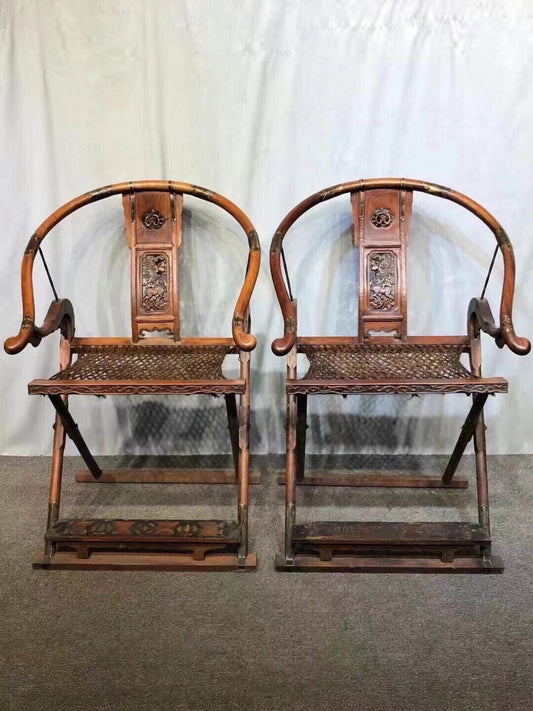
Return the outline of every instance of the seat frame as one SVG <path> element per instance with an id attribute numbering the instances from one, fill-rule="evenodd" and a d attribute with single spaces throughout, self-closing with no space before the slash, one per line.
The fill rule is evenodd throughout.
<path id="1" fill-rule="evenodd" d="M 218 194 L 200 187 L 175 181 L 138 181 L 113 184 L 79 196 L 52 213 L 32 236 L 24 253 L 22 268 L 23 319 L 19 333 L 5 342 L 4 347 L 9 354 L 17 354 L 30 343 L 35 347 L 49 334 L 60 330 L 59 366 L 62 371 L 72 362 L 73 355 L 84 346 L 135 346 L 141 349 L 170 344 L 178 350 L 186 345 L 201 348 L 226 348 L 228 354 L 238 354 L 240 371 L 238 379 L 176 380 L 69 380 L 53 379 L 32 381 L 28 388 L 30 394 L 47 395 L 56 411 L 45 545 L 33 558 L 34 568 L 78 569 L 229 570 L 254 570 L 257 557 L 248 551 L 248 523 L 249 485 L 259 483 L 259 473 L 249 471 L 250 386 L 250 352 L 256 346 L 256 339 L 250 332 L 249 301 L 257 278 L 260 261 L 260 247 L 256 231 L 247 216 L 234 204 Z M 152 470 L 132 469 L 102 470 L 91 453 L 70 412 L 69 396 L 82 394 L 101 395 L 136 394 L 143 393 L 224 396 L 234 465 L 233 470 Z M 123 195 L 129 246 L 132 254 L 132 338 L 75 338 L 74 308 L 68 299 L 59 299 L 51 281 L 55 296 L 42 326 L 36 326 L 33 287 L 33 264 L 43 239 L 54 226 L 78 208 L 114 195 Z M 232 338 L 182 338 L 179 331 L 178 250 L 181 243 L 181 209 L 184 194 L 214 203 L 235 218 L 247 235 L 249 252 L 245 278 L 235 308 L 232 323 Z M 60 503 L 66 435 L 75 444 L 88 469 L 77 473 L 77 482 L 119 483 L 123 482 L 156 483 L 234 484 L 238 491 L 236 521 L 208 520 L 177 520 L 60 519 Z M 143 260 L 147 257 L 161 260 L 167 280 L 155 295 L 160 299 L 155 308 L 147 301 L 152 293 L 146 290 Z M 142 340 L 146 331 L 163 332 L 152 337 Z"/>
<path id="2" fill-rule="evenodd" d="M 283 554 L 276 555 L 276 569 L 283 571 L 498 573 L 503 571 L 502 560 L 491 551 L 485 428 L 483 410 L 488 395 L 508 391 L 504 378 L 483 378 L 481 371 L 481 331 L 488 333 L 500 348 L 506 345 L 516 354 L 525 355 L 531 350 L 529 341 L 515 335 L 512 318 L 515 272 L 513 251 L 509 238 L 499 223 L 485 209 L 463 194 L 436 184 L 406 179 L 387 178 L 355 181 L 338 185 L 316 193 L 300 203 L 282 221 L 273 238 L 270 251 L 271 272 L 284 320 L 284 335 L 272 343 L 273 353 L 287 357 L 286 399 L 287 404 L 286 468 L 277 481 L 285 486 L 285 545 Z M 313 394 L 385 394 L 462 393 L 472 397 L 472 403 L 443 476 L 369 473 L 338 476 L 331 472 L 305 474 L 305 455 L 307 420 L 307 396 Z M 480 218 L 494 233 L 504 261 L 504 279 L 500 311 L 500 327 L 496 324 L 484 295 L 493 262 L 480 298 L 472 298 L 468 308 L 466 336 L 408 337 L 407 332 L 406 251 L 412 194 L 416 191 L 438 196 L 459 204 Z M 302 337 L 297 334 L 297 303 L 292 295 L 283 249 L 284 237 L 294 221 L 317 204 L 349 192 L 353 204 L 356 242 L 360 252 L 359 335 L 352 338 Z M 454 476 L 467 444 L 474 439 L 478 510 L 478 524 L 462 523 L 311 522 L 296 524 L 296 486 L 403 487 L 422 488 L 467 488 L 468 480 Z M 442 344 L 461 344 L 468 355 L 472 377 L 463 380 L 406 378 L 402 376 L 380 380 L 361 380 L 297 377 L 297 355 L 308 345 L 356 345 L 365 343 Z M 370 260 L 375 251 L 394 253 L 395 301 L 383 290 L 389 301 L 387 308 L 373 307 L 369 298 Z M 373 223 L 377 227 L 387 227 L 384 239 L 379 229 L 372 233 L 371 221 L 388 212 L 386 225 Z M 400 212 L 399 225 L 392 225 L 393 210 Z"/>

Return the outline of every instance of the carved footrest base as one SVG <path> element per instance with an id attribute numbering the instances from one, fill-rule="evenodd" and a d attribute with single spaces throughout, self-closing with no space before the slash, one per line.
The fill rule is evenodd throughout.
<path id="1" fill-rule="evenodd" d="M 322 561 L 318 556 L 305 554 L 296 554 L 292 562 L 287 561 L 283 555 L 277 554 L 275 561 L 275 567 L 277 571 L 292 572 L 339 572 L 362 573 L 443 573 L 498 574 L 503 572 L 504 568 L 501 558 L 493 555 L 487 563 L 479 557 L 461 557 L 449 562 L 437 558 L 362 556 L 336 556 L 327 561 Z"/>
<path id="2" fill-rule="evenodd" d="M 394 571 L 417 572 L 501 572 L 503 568 L 500 560 L 490 556 L 490 538 L 484 528 L 478 524 L 466 522 L 353 522 L 316 521 L 294 525 L 292 532 L 292 538 L 295 561 L 304 569 L 352 570 L 356 572 L 389 572 Z M 292 570 L 293 564 L 279 562 L 283 570 L 287 564 Z"/>
<path id="3" fill-rule="evenodd" d="M 235 552 L 240 540 L 240 527 L 236 521 L 216 520 L 154 520 L 138 519 L 134 520 L 114 519 L 59 519 L 47 531 L 45 539 L 56 552 L 72 551 L 80 559 L 87 559 L 97 551 L 120 552 L 124 551 L 139 552 L 149 551 L 153 553 L 190 553 L 194 560 L 203 561 L 207 554 L 220 553 L 231 554 Z"/>
<path id="4" fill-rule="evenodd" d="M 97 551 L 93 553 L 86 559 L 78 558 L 75 553 L 67 551 L 57 551 L 48 562 L 43 551 L 39 551 L 35 555 L 32 562 L 33 569 L 68 570 L 143 570 L 166 571 L 207 571 L 212 572 L 235 571 L 249 572 L 255 570 L 257 566 L 257 559 L 255 554 L 248 554 L 243 561 L 239 561 L 236 554 L 214 554 L 206 556 L 204 560 L 195 560 L 192 556 L 178 553 L 141 553 Z"/>

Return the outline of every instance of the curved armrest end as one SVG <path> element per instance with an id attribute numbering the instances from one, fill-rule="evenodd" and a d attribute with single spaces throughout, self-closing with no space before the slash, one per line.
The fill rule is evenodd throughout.
<path id="1" fill-rule="evenodd" d="M 4 343 L 4 350 L 9 354 L 13 355 L 19 353 L 30 343 L 35 347 L 39 345 L 42 339 L 48 335 L 59 329 L 65 337 L 72 337 L 74 333 L 75 321 L 74 310 L 71 302 L 67 299 L 60 299 L 51 303 L 44 321 L 41 327 L 36 326 L 30 316 L 24 316 L 19 333 L 15 336 L 8 338 Z"/>
<path id="2" fill-rule="evenodd" d="M 502 327 L 501 339 L 505 345 L 507 345 L 511 351 L 518 355 L 525 356 L 531 351 L 531 344 L 529 340 L 523 337 L 517 336 L 511 323 Z"/>
<path id="3" fill-rule="evenodd" d="M 274 354 L 278 356 L 284 356 L 291 350 L 295 343 L 296 339 L 296 333 L 286 333 L 283 337 L 276 339 L 272 342 L 271 348 Z"/>
<path id="4" fill-rule="evenodd" d="M 250 320 L 249 315 L 245 318 L 237 313 L 235 313 L 232 322 L 232 334 L 234 342 L 240 350 L 248 352 L 254 350 L 257 344 L 256 338 L 249 332 L 250 324 Z"/>
<path id="5" fill-rule="evenodd" d="M 254 350 L 257 344 L 257 340 L 252 334 L 243 332 L 234 328 L 233 331 L 233 338 L 237 346 L 240 350 L 248 352 Z"/>
<path id="6" fill-rule="evenodd" d="M 17 335 L 6 339 L 4 343 L 4 349 L 6 353 L 13 355 L 17 354 L 25 348 L 31 340 L 33 333 L 33 324 L 28 321 L 23 321 L 21 329 Z"/>

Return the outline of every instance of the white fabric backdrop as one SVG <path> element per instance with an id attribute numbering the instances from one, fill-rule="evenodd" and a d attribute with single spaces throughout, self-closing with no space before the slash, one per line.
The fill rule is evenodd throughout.
<path id="1" fill-rule="evenodd" d="M 433 2 L 360 0 L 172 1 L 0 1 L 0 155 L 2 339 L 17 332 L 20 324 L 19 265 L 27 238 L 49 213 L 75 195 L 115 181 L 167 177 L 199 184 L 228 196 L 249 214 L 259 233 L 266 256 L 252 304 L 253 328 L 261 343 L 253 357 L 253 452 L 282 452 L 284 445 L 283 361 L 270 354 L 270 341 L 281 333 L 281 319 L 270 282 L 266 255 L 274 229 L 288 210 L 307 195 L 337 182 L 364 177 L 406 176 L 452 185 L 487 206 L 507 229 L 515 247 L 518 270 L 515 323 L 518 334 L 531 336 L 531 243 L 533 6 L 531 1 L 465 0 Z M 469 297 L 479 294 L 494 245 L 492 234 L 464 210 L 438 199 L 416 195 L 409 257 L 410 333 L 462 333 Z M 128 335 L 128 255 L 118 197 L 77 212 L 47 237 L 43 246 L 61 296 L 69 296 L 76 307 L 78 335 Z M 310 405 L 310 451 L 447 452 L 469 404 L 463 396 L 420 398 L 316 398 Z M 72 398 L 73 411 L 94 452 L 229 452 L 222 401 L 198 398 L 166 400 L 122 398 Z M 287 237 L 286 251 L 299 308 L 301 334 L 354 334 L 356 327 L 357 292 L 349 199 L 344 197 L 311 211 Z M 242 277 L 246 241 L 228 217 L 216 224 L 211 206 L 189 198 L 184 225 L 182 316 L 185 334 L 229 335 L 232 310 Z M 36 351 L 30 347 L 14 358 L 1 353 L 2 422 L 0 444 L 1 454 L 49 454 L 53 411 L 46 399 L 26 396 L 26 381 L 55 372 L 57 341 L 51 336 Z M 531 360 L 498 349 L 486 339 L 484 373 L 509 377 L 510 395 L 489 399 L 487 414 L 490 453 L 531 452 Z M 39 264 L 35 263 L 38 316 L 43 316 L 52 296 Z M 502 269 L 498 261 L 488 294 L 497 313 Z"/>

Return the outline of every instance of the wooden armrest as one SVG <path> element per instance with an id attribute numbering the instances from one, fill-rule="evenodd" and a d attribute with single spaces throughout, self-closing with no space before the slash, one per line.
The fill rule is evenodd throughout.
<path id="1" fill-rule="evenodd" d="M 271 347 L 274 354 L 280 356 L 286 355 L 292 348 L 296 342 L 297 334 L 297 316 L 296 301 L 291 298 L 281 270 L 281 252 L 283 239 L 288 228 L 292 222 L 296 220 L 298 215 L 293 218 L 294 209 L 281 224 L 274 236 L 271 244 L 270 253 L 270 269 L 277 297 L 279 302 L 283 317 L 284 329 L 284 335 L 272 342 Z M 289 221 L 291 217 L 290 224 L 286 225 Z"/>
<path id="2" fill-rule="evenodd" d="M 59 329 L 65 337 L 72 337 L 74 333 L 75 318 L 72 303 L 67 299 L 60 299 L 51 303 L 44 321 L 41 326 L 36 326 L 32 319 L 26 315 L 23 319 L 19 333 L 15 336 L 9 338 L 5 341 L 4 346 L 5 351 L 10 354 L 15 354 L 21 352 L 30 342 L 34 347 L 38 346 L 43 338 Z"/>
<path id="3" fill-rule="evenodd" d="M 473 297 L 469 303 L 467 319 L 470 323 L 471 318 L 475 317 L 480 329 L 497 340 L 500 336 L 500 329 L 496 324 L 488 301 L 484 298 Z"/>
<path id="4" fill-rule="evenodd" d="M 500 333 L 496 338 L 496 343 L 501 349 L 506 344 L 510 350 L 518 355 L 527 355 L 531 349 L 531 344 L 529 340 L 525 338 L 517 336 L 510 316 L 505 316 L 502 320 L 502 324 L 500 328 Z"/>
<path id="5" fill-rule="evenodd" d="M 485 298 L 479 298 L 475 297 L 470 301 L 468 309 L 468 322 L 474 316 L 481 330 L 494 338 L 498 347 L 502 348 L 506 345 L 514 352 L 520 355 L 525 355 L 530 352 L 531 345 L 529 340 L 517 336 L 514 331 L 511 318 L 507 315 L 502 316 L 502 324 L 498 327 L 495 322 L 489 303 Z"/>
<path id="6" fill-rule="evenodd" d="M 257 346 L 257 340 L 249 331 L 249 305 L 251 296 L 258 276 L 261 257 L 261 253 L 259 241 L 256 231 L 252 228 L 247 233 L 249 245 L 249 255 L 244 283 L 238 298 L 235 308 L 232 321 L 232 333 L 234 341 L 240 350 L 247 351 L 251 351 Z"/>
<path id="7" fill-rule="evenodd" d="M 74 337 L 75 319 L 73 306 L 69 299 L 60 299 L 51 303 L 42 326 L 34 328 L 34 335 L 32 339 L 32 345 L 37 346 L 42 339 L 58 329 L 60 329 L 64 337 Z"/>
<path id="8" fill-rule="evenodd" d="M 284 315 L 284 334 L 281 338 L 275 339 L 272 343 L 271 347 L 274 354 L 280 356 L 287 354 L 293 347 L 296 341 L 297 331 L 296 301 L 288 301 L 291 310 L 288 315 Z"/>
<path id="9" fill-rule="evenodd" d="M 251 323 L 249 308 L 246 314 L 242 319 L 239 315 L 234 315 L 232 322 L 232 330 L 233 340 L 239 350 L 250 351 L 256 347 L 257 342 L 255 337 L 250 333 Z"/>

